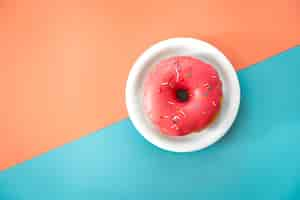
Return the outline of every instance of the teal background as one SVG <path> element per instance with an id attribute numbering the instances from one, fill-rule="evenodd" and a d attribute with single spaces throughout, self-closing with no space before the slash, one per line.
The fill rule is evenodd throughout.
<path id="1" fill-rule="evenodd" d="M 241 199 L 245 200 L 250 199 L 300 199 L 300 82 L 299 78 L 300 70 L 300 45 L 287 51 L 239 72 L 239 76 L 242 94 L 240 111 L 236 121 L 227 135 L 216 144 L 202 151 L 191 153 L 177 154 L 161 150 L 146 142 L 138 133 L 128 119 L 119 122 L 57 149 L 0 173 L 0 200 L 73 199 L 152 199 L 207 199 L 214 200 Z"/>

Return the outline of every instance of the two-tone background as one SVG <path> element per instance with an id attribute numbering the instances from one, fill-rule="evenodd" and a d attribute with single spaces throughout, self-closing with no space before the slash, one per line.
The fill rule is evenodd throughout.
<path id="1" fill-rule="evenodd" d="M 256 146 L 260 151 L 253 153 L 245 162 L 249 164 L 264 162 L 278 164 L 280 160 L 265 161 L 272 155 L 272 151 L 258 159 L 257 155 L 264 155 L 265 149 L 277 149 L 285 145 L 294 152 L 300 152 L 299 141 L 293 136 L 286 136 L 291 132 L 300 134 L 300 108 L 297 103 L 300 98 L 300 81 L 297 77 L 300 72 L 300 0 L 242 1 L 236 0 L 154 1 L 134 0 L 125 1 L 67 0 L 1 0 L 0 5 L 0 169 L 0 199 L 85 199 L 101 199 L 102 193 L 114 199 L 131 199 L 157 193 L 159 198 L 180 198 L 176 193 L 182 188 L 194 198 L 201 192 L 216 199 L 222 199 L 226 192 L 238 190 L 239 185 L 243 185 L 237 177 L 247 177 L 249 173 L 256 177 L 257 182 L 264 180 L 265 172 L 255 171 L 266 165 L 253 166 L 248 174 L 245 166 L 240 166 L 241 173 L 235 177 L 225 178 L 233 168 L 224 159 L 229 156 L 233 158 L 239 147 L 239 140 L 250 148 Z M 237 146 L 231 145 L 226 147 L 224 151 L 218 152 L 224 145 L 220 144 L 205 153 L 176 155 L 159 150 L 143 141 L 128 120 L 124 100 L 124 93 L 127 76 L 133 62 L 148 46 L 160 40 L 178 36 L 195 37 L 209 42 L 217 46 L 232 62 L 240 76 L 242 89 L 242 107 L 233 131 L 241 134 L 245 129 L 260 136 L 266 129 L 274 135 L 280 132 L 278 141 L 286 141 L 282 138 L 290 138 L 283 144 L 276 144 L 249 142 L 254 137 L 235 139 L 237 134 L 231 134 Z M 281 183 L 276 179 L 280 175 L 291 188 L 287 189 L 282 197 L 276 193 L 284 186 L 275 185 L 270 194 L 275 194 L 271 199 L 284 198 L 285 194 L 300 188 L 300 174 L 296 172 L 298 168 L 289 169 L 289 165 L 298 166 L 294 158 L 276 153 L 277 156 L 292 159 L 284 161 L 288 168 L 281 168 L 272 175 L 272 184 Z M 198 169 L 207 170 L 205 174 L 214 174 L 220 169 L 216 167 L 215 171 L 208 171 L 217 164 L 226 168 L 214 179 L 200 175 L 197 179 L 193 177 L 198 170 L 188 168 L 196 164 L 200 165 Z M 185 179 L 174 174 L 185 172 L 173 167 L 179 163 L 182 169 L 190 169 Z M 170 176 L 159 173 L 158 162 L 175 170 L 163 168 L 161 173 L 170 173 Z M 214 196 L 213 185 L 217 188 L 221 187 L 224 195 Z M 211 187 L 201 182 L 201 177 L 205 180 L 212 180 Z M 256 181 L 252 180 L 243 189 L 252 187 Z M 284 121 L 282 126 L 272 129 L 273 125 Z M 234 196 L 239 200 L 247 192 Z M 202 164 L 212 162 L 219 159 L 221 163 Z M 34 195 L 38 189 L 45 194 Z M 193 183 L 189 188 L 182 182 Z M 245 158 L 246 153 L 237 157 Z M 294 121 L 290 125 L 285 121 Z M 261 187 L 268 187 L 267 183 Z M 152 155 L 148 161 L 147 156 Z"/>

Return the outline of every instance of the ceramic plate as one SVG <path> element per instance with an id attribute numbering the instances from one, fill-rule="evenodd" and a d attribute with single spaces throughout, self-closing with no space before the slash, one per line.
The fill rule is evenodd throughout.
<path id="1" fill-rule="evenodd" d="M 190 152 L 200 150 L 213 144 L 222 137 L 224 136 L 231 126 L 237 115 L 240 102 L 240 87 L 236 72 L 228 59 L 216 48 L 212 45 L 198 39 L 188 38 L 172 38 L 155 44 L 140 55 L 132 67 L 126 85 L 126 104 L 129 115 L 129 117 L 136 128 L 146 140 L 158 147 L 169 151 L 178 152 Z M 161 134 L 159 130 L 150 122 L 143 110 L 143 85 L 145 77 L 150 67 L 154 65 L 163 59 L 174 56 L 184 56 L 182 55 L 196 57 L 212 65 L 218 72 L 223 84 L 223 99 L 220 113 L 216 120 L 209 126 L 201 131 L 195 132 L 186 136 L 168 136 Z"/>

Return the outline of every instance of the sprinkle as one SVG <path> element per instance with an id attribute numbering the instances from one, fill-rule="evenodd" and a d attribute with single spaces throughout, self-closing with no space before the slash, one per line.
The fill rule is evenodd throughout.
<path id="1" fill-rule="evenodd" d="M 216 75 L 212 75 L 211 78 L 217 78 L 217 76 Z"/>
<path id="2" fill-rule="evenodd" d="M 168 82 L 164 82 L 159 85 L 164 86 L 165 86 L 169 84 Z"/>
<path id="3" fill-rule="evenodd" d="M 169 128 L 173 128 L 178 127 L 176 126 L 178 125 L 174 124 Z"/>
<path id="4" fill-rule="evenodd" d="M 168 119 L 170 117 L 166 115 L 162 116 L 161 117 L 161 118 L 166 119 Z"/>
<path id="5" fill-rule="evenodd" d="M 175 69 L 176 73 L 176 82 L 180 81 L 179 80 L 179 76 L 178 65 Z"/>
<path id="6" fill-rule="evenodd" d="M 179 126 L 178 128 L 177 124 L 173 124 L 170 128 L 176 128 L 174 129 L 179 130 Z"/>
<path id="7" fill-rule="evenodd" d="M 166 102 L 170 104 L 173 105 L 176 103 L 170 101 Z"/>
<path id="8" fill-rule="evenodd" d="M 172 121 L 174 124 L 178 123 L 178 122 L 180 119 L 180 117 L 176 116 L 175 115 L 172 119 Z"/>
<path id="9" fill-rule="evenodd" d="M 216 106 L 216 102 L 214 101 L 212 101 L 212 105 L 215 106 Z"/>
<path id="10" fill-rule="evenodd" d="M 209 85 L 210 84 L 206 83 L 202 85 L 205 87 L 208 87 Z"/>
<path id="11" fill-rule="evenodd" d="M 180 119 L 176 114 L 172 119 L 174 120 L 179 119 Z"/>
<path id="12" fill-rule="evenodd" d="M 185 113 L 181 110 L 178 112 L 180 113 L 185 117 L 186 117 Z"/>
<path id="13" fill-rule="evenodd" d="M 212 90 L 212 86 L 210 85 L 208 85 L 208 91 Z"/>

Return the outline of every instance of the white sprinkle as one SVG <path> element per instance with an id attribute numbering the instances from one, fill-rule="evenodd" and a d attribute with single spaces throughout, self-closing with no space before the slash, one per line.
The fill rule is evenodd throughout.
<path id="1" fill-rule="evenodd" d="M 176 73 L 176 82 L 180 81 L 179 80 L 179 74 L 178 67 L 177 65 L 175 69 Z"/>
<path id="2" fill-rule="evenodd" d="M 162 117 L 162 118 L 167 119 L 170 117 L 166 115 L 165 115 L 163 116 Z"/>
<path id="3" fill-rule="evenodd" d="M 166 102 L 170 104 L 173 105 L 176 103 L 170 101 Z"/>
<path id="4" fill-rule="evenodd" d="M 212 75 L 211 78 L 217 78 L 217 76 L 216 75 Z"/>
<path id="5" fill-rule="evenodd" d="M 169 84 L 168 82 L 164 82 L 159 85 L 164 86 L 165 86 Z"/>
<path id="6" fill-rule="evenodd" d="M 208 87 L 209 85 L 210 84 L 206 83 L 202 85 L 205 87 Z"/>
<path id="7" fill-rule="evenodd" d="M 175 121 L 177 120 L 180 120 L 180 117 L 176 115 L 171 119 Z"/>
<path id="8" fill-rule="evenodd" d="M 178 127 L 176 126 L 178 125 L 174 124 L 169 128 L 173 128 Z"/>
<path id="9" fill-rule="evenodd" d="M 178 128 L 177 124 L 173 124 L 170 128 L 176 128 L 174 129 L 179 130 L 179 126 Z"/>
<path id="10" fill-rule="evenodd" d="M 215 106 L 216 106 L 216 102 L 214 101 L 212 101 L 212 105 Z"/>

